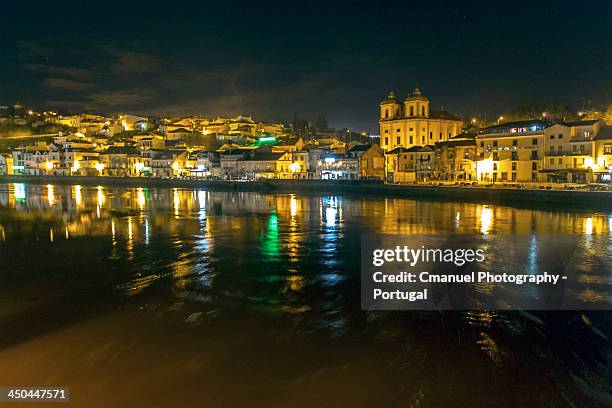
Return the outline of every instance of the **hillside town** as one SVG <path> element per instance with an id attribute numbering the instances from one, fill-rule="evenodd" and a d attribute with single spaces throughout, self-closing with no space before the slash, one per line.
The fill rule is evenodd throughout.
<path id="1" fill-rule="evenodd" d="M 430 101 L 417 88 L 402 101 L 392 91 L 379 105 L 379 135 L 320 127 L 312 132 L 299 132 L 294 125 L 260 122 L 249 116 L 204 118 L 199 116 L 156 118 L 126 114 L 111 116 L 88 113 L 65 115 L 50 111 L 36 112 L 17 104 L 0 115 L 0 123 L 19 125 L 34 124 L 51 132 L 1 137 L 3 150 L 0 154 L 0 175 L 178 178 L 247 181 L 265 179 L 373 180 L 401 184 L 445 184 L 529 187 L 557 186 L 574 187 L 592 184 L 610 184 L 612 172 L 612 126 L 600 118 L 590 119 L 579 114 L 577 120 L 555 120 L 544 113 L 536 119 L 504 121 L 502 116 L 492 125 L 479 127 L 474 119 L 465 122 L 447 111 L 430 108 Z"/>

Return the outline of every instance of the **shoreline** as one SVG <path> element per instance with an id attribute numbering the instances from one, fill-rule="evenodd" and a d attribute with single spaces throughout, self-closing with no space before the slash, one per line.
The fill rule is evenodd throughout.
<path id="1" fill-rule="evenodd" d="M 450 186 L 408 185 L 393 185 L 370 181 L 348 180 L 271 180 L 247 182 L 176 179 L 162 179 L 115 177 L 75 176 L 31 176 L 1 175 L 0 183 L 18 183 L 72 185 L 77 184 L 93 186 L 169 188 L 197 188 L 215 191 L 247 191 L 267 193 L 306 193 L 351 195 L 387 198 L 398 198 L 419 199 L 431 201 L 447 201 L 510 205 L 541 205 L 565 208 L 596 209 L 612 211 L 612 192 L 599 192 L 560 190 L 547 190 Z"/>

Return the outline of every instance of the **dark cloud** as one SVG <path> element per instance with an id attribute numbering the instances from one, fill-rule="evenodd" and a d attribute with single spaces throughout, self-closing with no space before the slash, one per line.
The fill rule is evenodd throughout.
<path id="1" fill-rule="evenodd" d="M 40 64 L 24 64 L 23 67 L 28 70 L 32 71 L 51 75 L 56 76 L 61 76 L 70 78 L 81 81 L 89 81 L 95 76 L 95 72 L 92 70 L 79 68 L 69 67 L 56 66 Z"/>
<path id="2" fill-rule="evenodd" d="M 157 96 L 157 92 L 150 89 L 143 88 L 139 89 L 131 89 L 111 91 L 100 91 L 87 95 L 87 99 L 97 106 L 102 107 L 111 107 L 115 108 L 128 106 L 133 107 L 150 100 Z"/>
<path id="3" fill-rule="evenodd" d="M 118 74 L 129 75 L 153 72 L 159 70 L 161 66 L 161 61 L 158 57 L 145 53 L 126 50 L 118 47 L 108 45 L 100 47 L 106 52 L 115 58 L 111 64 L 112 71 Z"/>
<path id="4" fill-rule="evenodd" d="M 83 82 L 62 78 L 45 78 L 43 81 L 43 86 L 54 89 L 59 90 L 64 90 L 76 92 L 80 92 L 88 90 L 93 88 L 94 84 L 93 83 Z"/>
<path id="5" fill-rule="evenodd" d="M 17 56 L 23 59 L 27 59 L 39 57 L 49 57 L 55 54 L 53 49 L 38 42 L 28 41 L 16 41 L 17 51 Z"/>

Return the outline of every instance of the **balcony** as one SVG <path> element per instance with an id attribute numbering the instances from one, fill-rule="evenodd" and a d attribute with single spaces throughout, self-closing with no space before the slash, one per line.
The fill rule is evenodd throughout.
<path id="1" fill-rule="evenodd" d="M 562 152 L 556 151 L 547 151 L 549 152 L 545 152 L 545 156 L 590 156 L 592 152 L 584 152 L 576 151 L 578 152 L 568 151 L 560 151 Z"/>

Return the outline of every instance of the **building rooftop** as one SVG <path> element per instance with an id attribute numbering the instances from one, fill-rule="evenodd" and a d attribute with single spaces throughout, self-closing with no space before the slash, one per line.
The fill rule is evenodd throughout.
<path id="1" fill-rule="evenodd" d="M 598 133 L 595 137 L 594 140 L 612 140 L 612 125 L 607 125 L 601 127 Z"/>
<path id="2" fill-rule="evenodd" d="M 582 121 L 562 122 L 560 124 L 568 127 L 585 126 L 590 126 L 600 121 L 598 120 L 584 120 Z"/>

